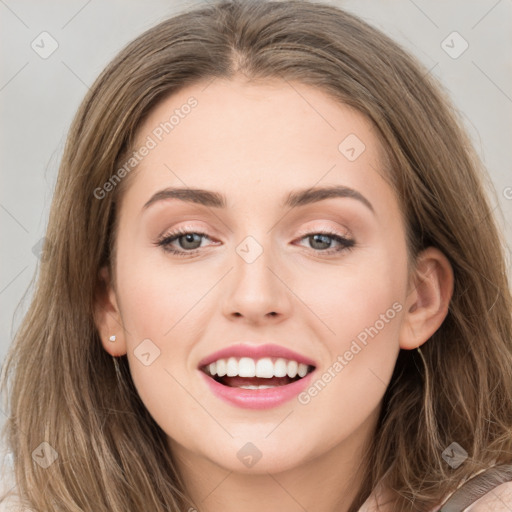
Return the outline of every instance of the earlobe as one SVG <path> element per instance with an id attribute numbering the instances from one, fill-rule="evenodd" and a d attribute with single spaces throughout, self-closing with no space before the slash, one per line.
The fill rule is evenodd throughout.
<path id="1" fill-rule="evenodd" d="M 125 333 L 121 317 L 116 298 L 116 294 L 111 285 L 111 281 L 108 267 L 106 266 L 101 268 L 98 274 L 98 278 L 94 302 L 94 320 L 104 349 L 111 355 L 115 357 L 126 354 L 126 348 Z"/>
<path id="2" fill-rule="evenodd" d="M 411 288 L 406 301 L 405 313 L 400 331 L 399 340 L 400 348 L 410 350 L 418 347 L 427 341 L 441 325 L 446 317 L 453 292 L 453 269 L 445 255 L 437 248 L 429 247 L 418 256 L 411 283 Z"/>

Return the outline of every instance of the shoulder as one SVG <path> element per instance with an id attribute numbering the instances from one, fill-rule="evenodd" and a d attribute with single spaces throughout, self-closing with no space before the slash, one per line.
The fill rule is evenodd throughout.
<path id="1" fill-rule="evenodd" d="M 461 512 L 512 512 L 512 481 L 498 485 L 489 491 L 483 496 Z M 376 492 L 372 493 L 363 505 L 358 512 L 380 512 L 387 511 L 386 505 L 390 496 L 386 490 L 379 485 Z M 441 510 L 438 506 L 429 512 L 438 512 Z"/>
<path id="2" fill-rule="evenodd" d="M 465 512 L 510 512 L 512 509 L 512 481 L 510 481 L 499 485 L 490 491 L 463 511 Z"/>

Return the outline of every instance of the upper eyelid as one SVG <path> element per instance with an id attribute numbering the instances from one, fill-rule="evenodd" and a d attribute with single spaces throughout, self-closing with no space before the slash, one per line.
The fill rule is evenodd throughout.
<path id="1" fill-rule="evenodd" d="M 184 234 L 198 234 L 211 239 L 215 237 L 215 235 L 210 235 L 207 231 L 200 228 L 184 227 L 179 227 L 174 229 L 164 231 L 158 238 L 159 239 L 167 238 L 177 236 Z M 297 236 L 302 237 L 313 234 L 325 232 L 325 234 L 334 235 L 346 238 L 351 238 L 351 232 L 347 229 L 345 233 L 341 230 L 335 228 L 313 227 L 314 228 L 303 229 L 299 230 Z"/>
<path id="2" fill-rule="evenodd" d="M 351 235 L 351 230 L 344 225 L 342 225 L 335 221 L 326 219 L 318 220 L 320 219 L 310 219 L 305 222 L 308 224 L 312 222 L 335 222 L 341 227 L 325 226 L 314 226 L 307 228 L 299 228 L 299 234 L 305 233 L 307 234 L 320 231 L 331 231 L 342 236 Z M 170 233 L 181 231 L 185 231 L 204 234 L 210 236 L 207 231 L 212 231 L 215 233 L 211 236 L 221 236 L 214 234 L 219 231 L 215 228 L 211 229 L 195 226 L 188 224 L 179 225 L 175 228 L 167 229 L 162 232 L 161 236 L 166 236 L 165 233 Z M 197 222 L 196 220 L 188 221 L 189 222 Z M 231 233 L 232 229 L 228 229 Z"/>
<path id="3" fill-rule="evenodd" d="M 330 227 L 313 227 L 305 229 L 299 229 L 298 236 L 305 236 L 311 234 L 320 233 L 324 231 L 328 234 L 336 235 L 345 238 L 352 238 L 352 233 L 348 228 L 344 227 L 342 229 L 338 228 L 334 228 L 329 226 Z"/>

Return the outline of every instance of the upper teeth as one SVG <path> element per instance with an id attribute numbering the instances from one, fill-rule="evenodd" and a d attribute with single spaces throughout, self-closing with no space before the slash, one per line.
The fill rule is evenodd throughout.
<path id="1" fill-rule="evenodd" d="M 259 377 L 263 378 L 282 377 L 286 376 L 293 378 L 297 376 L 304 377 L 308 372 L 308 365 L 300 363 L 296 361 L 279 358 L 274 361 L 270 358 L 264 358 L 256 360 L 248 357 L 243 357 L 239 359 L 231 357 L 228 359 L 220 359 L 211 363 L 207 367 L 210 375 L 222 377 L 224 376 L 233 377 Z"/>

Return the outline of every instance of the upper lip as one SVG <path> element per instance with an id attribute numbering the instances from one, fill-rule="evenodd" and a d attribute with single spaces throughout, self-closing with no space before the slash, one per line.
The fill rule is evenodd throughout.
<path id="1" fill-rule="evenodd" d="M 243 343 L 238 343 L 215 352 L 207 356 L 200 361 L 198 365 L 199 368 L 206 366 L 220 359 L 226 359 L 230 357 L 248 357 L 257 360 L 266 357 L 270 357 L 283 358 L 289 360 L 293 360 L 311 366 L 316 366 L 315 362 L 309 358 L 283 346 L 272 344 L 262 344 L 258 345 Z"/>

